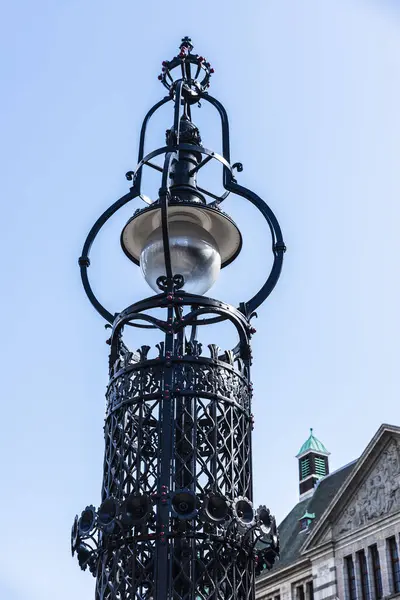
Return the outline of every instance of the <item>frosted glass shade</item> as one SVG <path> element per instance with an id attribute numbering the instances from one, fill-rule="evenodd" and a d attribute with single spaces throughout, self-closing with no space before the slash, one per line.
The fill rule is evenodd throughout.
<path id="1" fill-rule="evenodd" d="M 211 234 L 198 224 L 188 221 L 174 220 L 169 223 L 169 241 L 172 271 L 173 275 L 181 274 L 184 278 L 184 291 L 195 294 L 203 294 L 210 289 L 218 277 L 221 266 L 221 258 L 218 246 Z M 156 293 L 160 293 L 160 289 L 157 284 L 158 277 L 166 275 L 163 240 L 162 235 L 162 228 L 158 227 L 150 234 L 143 247 L 140 257 L 140 264 L 143 275 L 149 285 Z"/>
<path id="2" fill-rule="evenodd" d="M 170 248 L 173 275 L 182 275 L 185 280 L 183 288 L 187 293 L 203 294 L 212 286 L 219 274 L 219 270 L 232 262 L 239 253 L 242 245 L 242 238 L 239 230 L 230 217 L 221 211 L 208 205 L 203 205 L 187 202 L 179 202 L 168 205 L 168 221 Z M 166 275 L 162 238 L 160 202 L 156 202 L 147 208 L 135 213 L 126 224 L 121 233 L 121 245 L 126 256 L 136 264 L 141 265 L 143 274 L 150 287 L 157 293 L 162 293 L 156 282 L 157 278 Z"/>

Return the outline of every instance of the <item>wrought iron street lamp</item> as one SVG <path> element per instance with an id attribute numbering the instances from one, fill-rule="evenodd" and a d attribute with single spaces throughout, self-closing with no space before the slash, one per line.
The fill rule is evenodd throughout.
<path id="1" fill-rule="evenodd" d="M 90 231 L 79 260 L 83 284 L 90 301 L 111 327 L 105 442 L 104 471 L 101 505 L 96 509 L 89 505 L 74 521 L 71 543 L 82 569 L 88 568 L 96 578 L 96 600 L 253 599 L 255 574 L 272 567 L 279 550 L 275 519 L 264 505 L 255 510 L 252 501 L 251 405 L 252 389 L 250 381 L 252 318 L 257 307 L 269 296 L 279 277 L 285 248 L 279 225 L 270 208 L 254 193 L 236 182 L 233 170 L 242 171 L 240 163 L 230 164 L 228 117 L 224 108 L 207 90 L 213 70 L 204 58 L 194 54 L 190 38 L 183 38 L 178 56 L 164 63 L 160 79 L 169 93 L 147 113 L 141 129 L 137 169 L 126 174 L 133 187 L 98 219 Z M 219 207 L 231 192 L 251 202 L 265 218 L 271 231 L 273 260 L 271 272 L 258 294 L 237 308 L 203 295 L 218 278 L 219 270 L 232 262 L 241 251 L 242 237 L 237 225 Z M 121 239 L 122 250 L 140 269 L 156 295 L 136 303 L 115 315 L 103 306 L 95 296 L 88 280 L 89 251 L 102 226 L 119 209 L 134 198 L 142 198 L 149 205 L 135 212 L 123 229 Z M 192 121 L 192 108 L 201 100 L 210 103 L 219 113 L 222 131 L 222 156 L 201 145 L 200 133 Z M 167 132 L 166 145 L 144 156 L 144 145 L 148 121 L 159 108 L 170 101 L 174 107 L 174 124 Z M 237 332 L 238 344 L 224 353 L 214 344 L 208 344 L 209 356 L 204 355 L 198 336 L 199 329 L 227 320 Z M 124 327 L 157 329 L 161 338 L 154 357 L 146 344 L 135 353 L 124 342 Z M 220 197 L 198 185 L 197 177 L 211 160 L 222 162 L 224 194 Z M 160 172 L 159 197 L 151 202 L 142 193 L 142 174 L 145 167 Z M 165 158 L 162 166 L 156 162 L 158 156 Z"/>

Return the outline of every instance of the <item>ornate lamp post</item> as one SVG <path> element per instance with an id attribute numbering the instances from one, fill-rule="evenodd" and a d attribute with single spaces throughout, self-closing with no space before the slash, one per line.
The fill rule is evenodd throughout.
<path id="1" fill-rule="evenodd" d="M 250 339 L 254 331 L 250 322 L 255 310 L 269 296 L 279 277 L 285 248 L 278 222 L 270 209 L 256 194 L 238 184 L 232 172 L 242 170 L 240 163 L 230 165 L 229 128 L 225 108 L 207 92 L 213 70 L 205 59 L 193 53 L 190 38 L 183 39 L 178 56 L 164 63 L 160 79 L 169 93 L 147 113 L 141 129 L 138 166 L 126 176 L 133 186 L 96 221 L 87 238 L 79 261 L 84 288 L 92 304 L 110 325 L 110 380 L 107 390 L 104 469 L 101 505 L 96 509 L 89 505 L 74 522 L 72 530 L 72 554 L 76 553 L 82 570 L 88 568 L 96 578 L 96 600 L 254 599 L 254 576 L 271 567 L 279 551 L 275 520 L 264 505 L 255 510 L 252 503 L 251 400 L 250 366 L 251 362 Z M 238 227 L 219 207 L 231 192 L 251 202 L 268 222 L 272 237 L 273 267 L 260 292 L 237 308 L 203 295 L 217 279 L 220 269 L 231 263 L 240 252 L 242 240 Z M 135 303 L 116 315 L 105 308 L 93 294 L 88 278 L 90 247 L 103 225 L 120 207 L 138 197 L 149 204 L 133 214 L 121 233 L 122 250 L 138 266 L 156 295 Z M 222 156 L 202 146 L 199 132 L 192 120 L 192 109 L 200 100 L 210 103 L 220 114 L 222 130 Z M 148 121 L 159 108 L 170 101 L 174 107 L 174 124 L 167 132 L 166 145 L 144 156 L 144 144 Z M 223 352 L 214 344 L 208 344 L 208 356 L 198 339 L 198 329 L 227 320 L 237 332 L 238 342 L 234 348 Z M 157 329 L 161 337 L 155 357 L 147 345 L 134 352 L 124 343 L 124 327 Z M 197 178 L 212 159 L 222 163 L 224 194 L 220 197 L 198 185 Z M 142 195 L 142 171 L 147 166 L 160 172 L 159 198 L 152 202 Z M 151 161 L 163 155 L 163 167 Z"/>

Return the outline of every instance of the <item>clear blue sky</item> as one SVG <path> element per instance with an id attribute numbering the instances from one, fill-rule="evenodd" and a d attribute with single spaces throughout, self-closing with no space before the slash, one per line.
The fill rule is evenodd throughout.
<path id="1" fill-rule="evenodd" d="M 267 503 L 280 520 L 297 500 L 297 463 L 294 457 L 311 427 L 331 452 L 332 470 L 357 457 L 382 422 L 399 423 L 399 395 L 400 115 L 400 13 L 396 0 L 261 0 L 178 3 L 87 0 L 21 0 L 3 5 L 0 38 L 2 63 L 0 168 L 2 196 L 2 372 L 0 597 L 9 600 L 61 600 L 94 598 L 94 580 L 69 557 L 69 533 L 74 515 L 90 503 L 99 503 L 102 471 L 104 394 L 107 381 L 107 336 L 102 321 L 87 302 L 81 288 L 77 260 L 88 229 L 103 209 L 129 189 L 123 173 L 135 166 L 139 128 L 146 109 L 164 94 L 157 77 L 162 59 L 172 57 L 182 35 L 191 35 L 198 51 L 216 67 L 211 92 L 225 103 L 232 124 L 232 157 L 246 167 L 239 180 L 269 200 L 282 225 L 288 249 L 281 282 L 260 312 L 254 342 L 254 466 L 256 503 Z M 227 269 L 211 293 L 234 304 L 249 297 L 261 282 L 270 261 L 266 231 L 251 208 L 234 199 L 225 205 L 244 231 L 244 249 L 234 266 Z M 98 295 L 115 311 L 148 293 L 140 275 L 119 249 L 119 230 L 136 205 L 128 209 L 107 228 L 93 254 L 91 271 Z M 216 148 L 215 122 L 205 108 L 198 111 L 204 145 Z M 151 140 L 172 124 L 171 112 L 157 122 Z"/>

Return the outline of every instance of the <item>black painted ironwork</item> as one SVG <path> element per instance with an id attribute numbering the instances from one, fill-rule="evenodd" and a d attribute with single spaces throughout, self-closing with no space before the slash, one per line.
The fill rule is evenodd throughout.
<path id="1" fill-rule="evenodd" d="M 255 574 L 272 567 L 279 550 L 275 519 L 265 506 L 253 508 L 251 433 L 253 428 L 250 341 L 254 330 L 250 322 L 255 310 L 271 292 L 279 276 L 285 249 L 279 225 L 270 208 L 256 195 L 236 182 L 232 170 L 242 171 L 241 163 L 230 166 L 228 118 L 221 104 L 206 93 L 212 70 L 206 59 L 193 54 L 190 38 L 183 38 L 178 57 L 164 62 L 161 80 L 170 94 L 149 111 L 142 126 L 137 169 L 126 174 L 132 185 L 130 192 L 117 201 L 98 219 L 88 235 L 79 262 L 84 288 L 94 307 L 111 325 L 109 372 L 110 379 L 106 395 L 105 448 L 102 496 L 99 508 L 88 506 L 74 522 L 71 537 L 72 554 L 76 552 L 81 568 L 88 569 L 96 578 L 96 600 L 184 600 L 253 600 Z M 237 309 L 223 302 L 184 292 L 184 279 L 172 270 L 169 254 L 168 207 L 180 202 L 198 203 L 207 210 L 216 211 L 230 192 L 244 197 L 257 207 L 267 221 L 271 230 L 274 261 L 270 275 L 258 293 Z M 141 178 L 144 165 L 162 172 L 160 196 L 156 202 L 161 209 L 166 273 L 158 282 L 161 293 L 136 303 L 116 315 L 104 307 L 94 295 L 88 279 L 89 253 L 93 242 L 105 222 L 122 206 L 135 198 L 142 197 Z M 201 100 L 209 101 L 221 116 L 223 156 L 202 147 L 198 130 L 191 124 L 191 107 Z M 174 102 L 174 126 L 167 134 L 167 146 L 143 156 L 147 124 L 154 112 L 168 101 Z M 226 320 L 237 333 L 238 344 L 225 352 L 211 342 L 206 350 L 199 341 L 199 329 Z M 213 158 L 222 163 L 225 193 L 219 197 L 197 186 L 196 175 Z M 125 342 L 124 333 L 127 327 L 156 329 L 160 334 L 160 342 L 155 348 L 145 345 L 134 351 Z M 163 168 L 149 162 L 158 155 L 165 155 Z M 180 77 L 174 80 L 173 70 L 179 69 Z M 182 167 L 185 160 L 195 165 Z M 206 205 L 206 195 L 214 200 Z"/>

